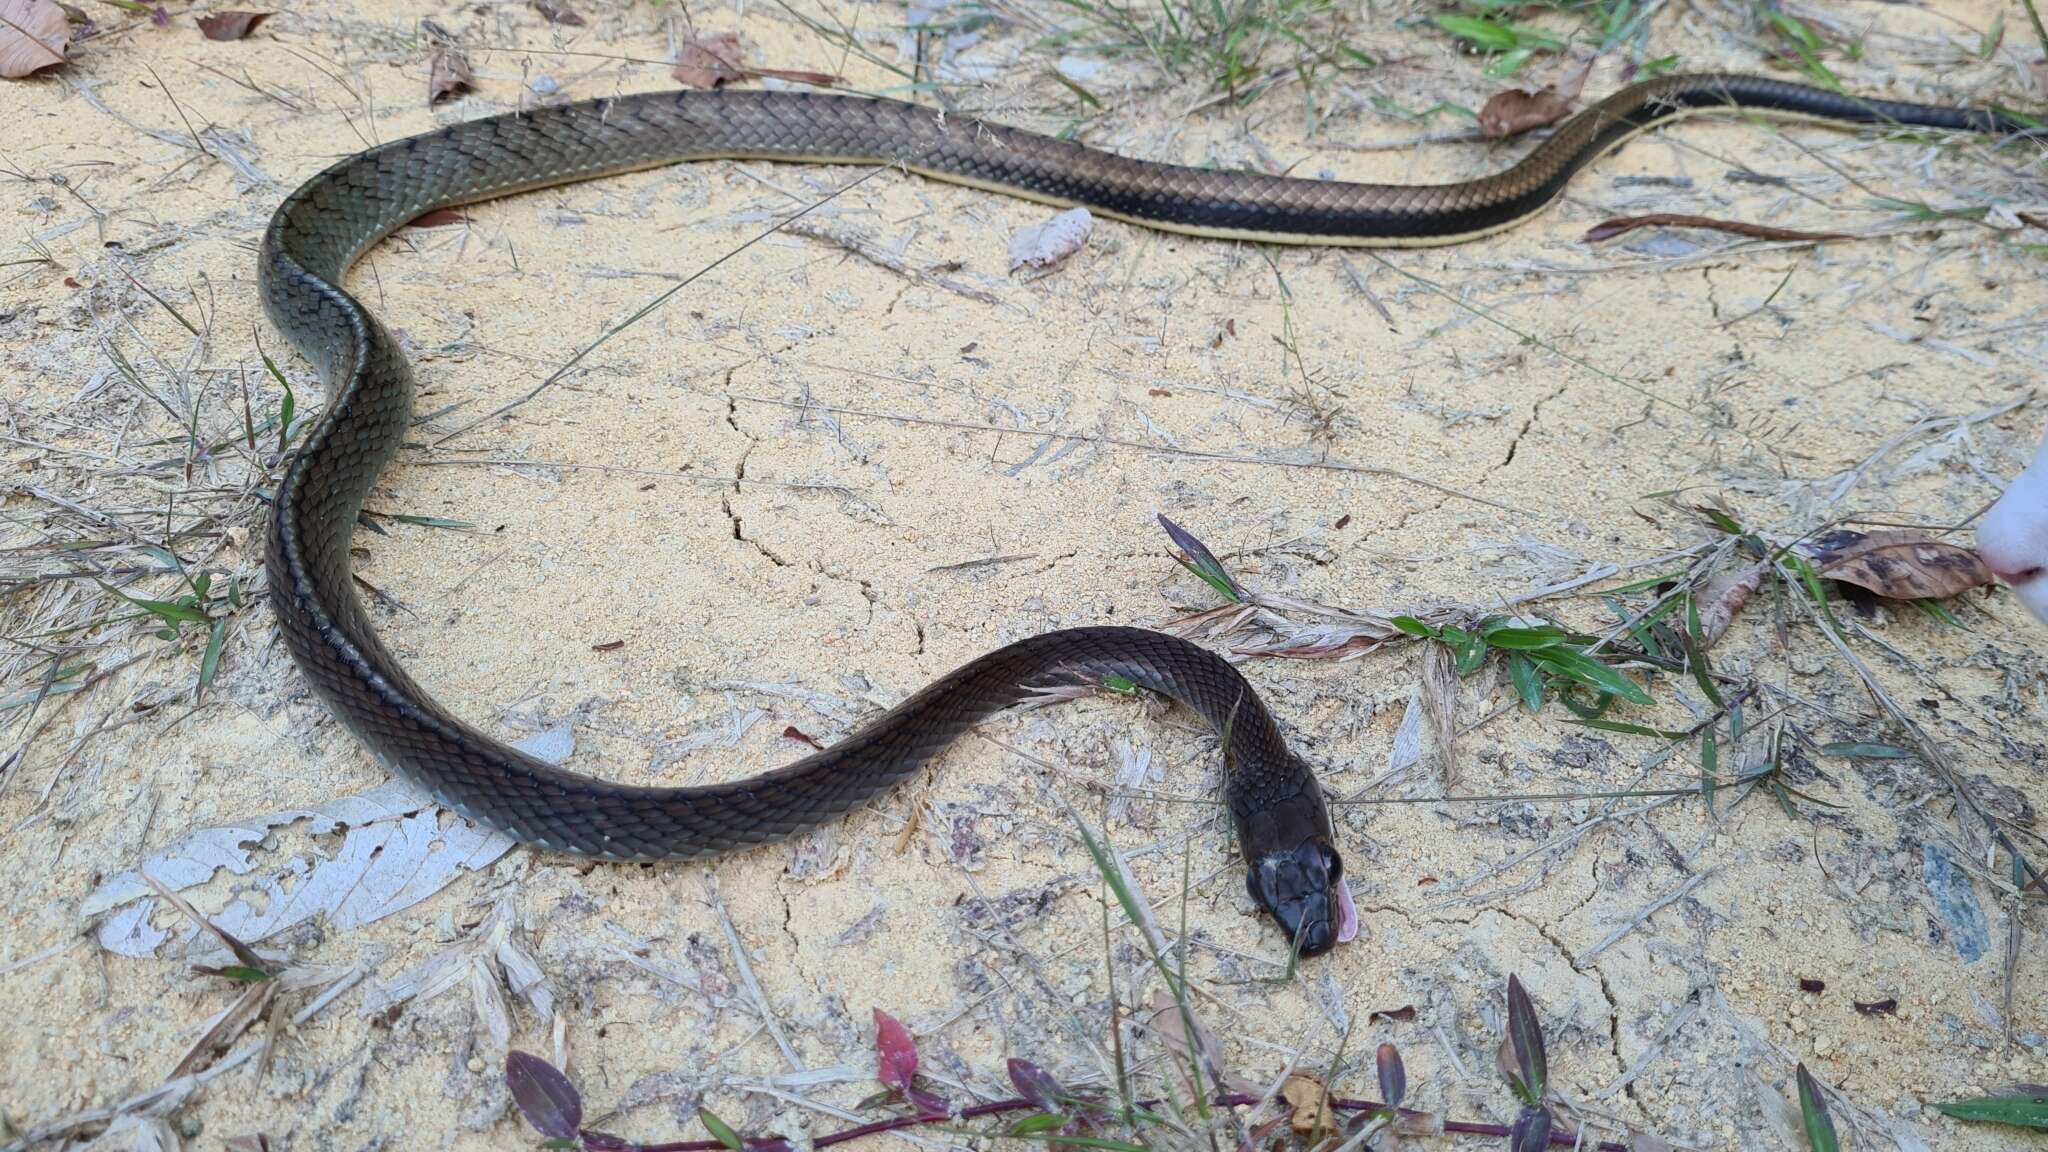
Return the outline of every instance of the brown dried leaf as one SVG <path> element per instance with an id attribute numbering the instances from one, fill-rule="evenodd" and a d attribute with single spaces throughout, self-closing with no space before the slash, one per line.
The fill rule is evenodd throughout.
<path id="1" fill-rule="evenodd" d="M 686 40 L 678 48 L 677 59 L 671 70 L 671 77 L 686 87 L 709 89 L 734 81 L 748 78 L 751 74 L 741 64 L 743 54 L 737 34 L 720 33 Z"/>
<path id="2" fill-rule="evenodd" d="M 1292 1107 L 1291 1126 L 1296 1133 L 1335 1132 L 1339 1122 L 1330 1104 L 1330 1095 L 1325 1085 L 1309 1075 L 1297 1073 L 1288 1077 L 1281 1087 L 1280 1096 Z"/>
<path id="3" fill-rule="evenodd" d="M 243 39 L 272 13 L 265 12 L 227 11 L 200 16 L 196 20 L 197 26 L 207 39 L 217 41 L 237 41 Z"/>
<path id="4" fill-rule="evenodd" d="M 1488 98 L 1479 115 L 1479 124 L 1483 135 L 1493 138 L 1504 138 L 1558 122 L 1570 113 L 1571 101 L 1553 89 L 1547 87 L 1535 92 L 1510 89 L 1498 92 Z"/>
<path id="5" fill-rule="evenodd" d="M 1439 757 L 1439 776 L 1443 788 L 1448 791 L 1453 788 L 1458 775 L 1455 751 L 1456 724 L 1455 720 L 1459 681 L 1454 658 L 1447 645 L 1431 643 L 1422 646 L 1423 656 L 1421 695 L 1424 717 L 1431 730 Z"/>
<path id="6" fill-rule="evenodd" d="M 678 48 L 677 59 L 671 70 L 672 78 L 687 87 L 710 89 L 735 81 L 771 77 L 789 82 L 824 87 L 836 86 L 840 78 L 831 74 L 811 71 L 746 67 L 743 62 L 744 54 L 738 36 L 729 32 L 689 39 Z"/>
<path id="7" fill-rule="evenodd" d="M 769 77 L 793 83 L 798 83 L 821 87 L 832 87 L 839 83 L 840 77 L 832 74 L 802 70 L 760 68 L 752 70 L 752 75 L 758 77 Z"/>
<path id="8" fill-rule="evenodd" d="M 1702 649 L 1711 648 L 1725 633 L 1728 627 L 1753 595 L 1760 589 L 1764 571 L 1763 564 L 1753 564 L 1731 569 L 1717 570 L 1700 588 L 1694 596 L 1699 615 Z"/>
<path id="9" fill-rule="evenodd" d="M 1487 100 L 1479 115 L 1479 124 L 1484 136 L 1502 138 L 1558 122 L 1567 116 L 1583 89 L 1591 66 L 1589 61 L 1560 83 L 1534 92 L 1512 89 L 1497 92 Z"/>
<path id="10" fill-rule="evenodd" d="M 474 89 L 474 78 L 470 66 L 463 54 L 451 48 L 437 48 L 431 58 L 429 82 L 429 100 L 430 106 Z"/>
<path id="11" fill-rule="evenodd" d="M 411 229 L 421 229 L 443 227 L 465 224 L 469 223 L 469 217 L 458 209 L 448 208 L 440 208 L 429 212 L 409 222 L 405 227 Z M 594 650 L 605 651 L 623 645 L 623 640 L 604 645 L 594 645 Z"/>
<path id="12" fill-rule="evenodd" d="M 531 7 L 551 23 L 575 27 L 585 26 L 585 19 L 568 6 L 565 0 L 531 0 Z"/>
<path id="13" fill-rule="evenodd" d="M 1972 588 L 1994 584 L 1994 577 L 1976 551 L 1931 539 L 1917 532 L 1894 530 L 1866 534 L 1845 530 L 1826 534 L 1813 540 L 1810 553 L 1820 576 L 1862 587 L 1884 597 L 1898 599 L 1948 598 Z"/>
<path id="14" fill-rule="evenodd" d="M 1674 227 L 1707 229 L 1762 240 L 1817 242 L 1853 238 L 1849 234 L 1829 232 L 1813 232 L 1780 228 L 1737 221 L 1729 221 L 1688 214 L 1657 213 L 1637 216 L 1612 218 L 1590 228 L 1583 238 L 1585 243 L 1596 243 L 1609 240 L 1637 229 L 1649 227 Z"/>
<path id="15" fill-rule="evenodd" d="M 1216 1044 L 1208 1029 L 1190 1009 L 1184 1014 L 1180 1003 L 1166 989 L 1157 989 L 1146 1008 L 1133 1008 L 1137 1023 L 1172 1054 L 1172 1061 L 1185 1087 L 1193 1091 L 1197 1086 L 1190 1077 L 1194 1061 L 1198 1060 L 1213 1086 L 1230 1091 L 1250 1091 L 1251 1085 L 1223 1068 Z M 1192 1039 L 1189 1030 L 1190 1022 L 1193 1030 Z"/>
<path id="16" fill-rule="evenodd" d="M 0 0 L 0 78 L 21 78 L 43 68 L 64 64 L 67 60 L 65 50 L 70 38 L 69 26 L 62 9 L 50 0 Z"/>

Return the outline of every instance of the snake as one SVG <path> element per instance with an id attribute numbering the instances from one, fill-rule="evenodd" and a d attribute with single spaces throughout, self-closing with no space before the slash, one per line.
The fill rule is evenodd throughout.
<path id="1" fill-rule="evenodd" d="M 968 116 L 883 98 L 796 90 L 659 91 L 540 107 L 452 124 L 343 157 L 290 193 L 271 217 L 259 248 L 259 286 L 268 317 L 319 374 L 327 399 L 284 467 L 267 515 L 265 572 L 284 647 L 324 706 L 381 762 L 455 812 L 537 848 L 611 860 L 698 860 L 792 837 L 850 813 L 920 770 L 966 732 L 994 714 L 1062 688 L 1135 686 L 1189 706 L 1219 735 L 1224 765 L 1222 792 L 1246 870 L 1246 889 L 1302 956 L 1321 954 L 1359 930 L 1327 801 L 1313 769 L 1290 748 L 1271 712 L 1231 661 L 1177 635 L 1129 627 L 1077 627 L 1032 636 L 992 651 L 935 680 L 840 741 L 788 765 L 740 780 L 676 787 L 634 786 L 570 771 L 496 740 L 443 705 L 416 682 L 382 639 L 354 588 L 349 541 L 370 490 L 397 455 L 411 420 L 415 385 L 407 359 L 385 325 L 343 287 L 350 266 L 392 232 L 427 213 L 541 188 L 688 161 L 750 160 L 895 166 L 927 177 L 1193 236 L 1282 244 L 1418 248 L 1467 241 L 1525 223 L 1558 199 L 1571 176 L 1638 132 L 1686 115 L 1715 112 L 1991 133 L 2025 131 L 2030 125 L 2007 112 L 1874 100 L 1748 74 L 1663 75 L 1631 84 L 1574 114 L 1511 167 L 1478 179 L 1426 186 L 1349 183 L 1147 162 Z"/>

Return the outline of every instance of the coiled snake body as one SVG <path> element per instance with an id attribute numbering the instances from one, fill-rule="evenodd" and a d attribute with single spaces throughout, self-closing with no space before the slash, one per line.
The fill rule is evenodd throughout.
<path id="1" fill-rule="evenodd" d="M 979 720 L 1050 685 L 1120 677 L 1193 706 L 1225 739 L 1226 797 L 1248 868 L 1247 886 L 1304 955 L 1325 951 L 1355 924 L 1328 813 L 1315 775 L 1288 748 L 1267 709 L 1232 665 L 1186 640 L 1133 628 L 1085 628 L 1044 634 L 1001 648 L 937 680 L 837 745 L 777 770 L 730 783 L 678 788 L 629 787 L 565 771 L 510 748 L 459 719 L 416 684 L 379 638 L 352 587 L 349 537 L 368 491 L 399 448 L 410 418 L 414 389 L 408 364 L 384 326 L 341 286 L 357 257 L 407 222 L 435 209 L 685 160 L 736 158 L 897 165 L 933 177 L 1196 235 L 1288 243 L 1418 247 L 1466 240 L 1526 221 L 1554 200 L 1573 173 L 1636 131 L 1687 113 L 1738 108 L 1840 121 L 1990 131 L 2021 128 L 1997 113 L 1872 101 L 1751 76 L 1686 76 L 1639 82 L 1577 115 L 1506 172 L 1442 186 L 1359 185 L 1170 166 L 1113 156 L 1073 143 L 884 99 L 769 92 L 660 92 L 540 109 L 459 124 L 352 155 L 304 183 L 275 212 L 262 242 L 260 277 L 267 312 L 327 384 L 328 403 L 277 487 L 268 533 L 267 579 L 289 652 L 324 702 L 378 757 L 452 808 L 535 846 L 612 859 L 696 858 L 783 838 L 843 815 L 918 769 Z"/>

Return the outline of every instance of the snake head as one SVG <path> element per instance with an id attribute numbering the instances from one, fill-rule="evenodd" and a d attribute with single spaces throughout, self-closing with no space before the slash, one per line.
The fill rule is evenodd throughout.
<path id="1" fill-rule="evenodd" d="M 1342 859 L 1328 842 L 1319 838 L 1298 842 L 1294 847 L 1258 857 L 1247 875 L 1247 887 L 1252 898 L 1269 912 L 1304 957 L 1322 954 L 1339 942 L 1351 940 L 1356 934 L 1357 920 L 1347 887 L 1342 881 Z"/>

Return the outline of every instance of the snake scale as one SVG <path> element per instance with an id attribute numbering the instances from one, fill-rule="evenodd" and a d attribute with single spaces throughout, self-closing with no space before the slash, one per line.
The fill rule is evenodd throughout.
<path id="1" fill-rule="evenodd" d="M 1749 75 L 1659 77 L 1629 86 L 1569 119 L 1518 163 L 1495 175 L 1449 185 L 1391 186 L 1298 179 L 1143 162 L 1008 127 L 885 99 L 787 92 L 657 92 L 527 110 L 454 125 L 352 154 L 305 182 L 279 206 L 262 240 L 259 275 L 267 313 L 324 380 L 328 401 L 278 483 L 268 525 L 266 574 L 287 649 L 320 698 L 383 762 L 457 811 L 535 846 L 617 860 L 698 858 L 788 837 L 845 814 L 916 771 L 977 722 L 1048 687 L 1121 678 L 1189 705 L 1223 736 L 1227 802 L 1247 866 L 1247 887 L 1304 956 L 1325 951 L 1356 928 L 1323 792 L 1255 692 L 1229 662 L 1180 638 L 1133 628 L 1081 628 L 1043 634 L 1000 648 L 938 679 L 833 747 L 750 779 L 692 787 L 633 787 L 569 772 L 513 749 L 462 720 L 418 686 L 382 641 L 353 589 L 349 539 L 367 494 L 398 450 L 411 417 L 414 388 L 408 364 L 386 327 L 342 287 L 347 270 L 368 249 L 409 221 L 437 209 L 687 160 L 739 159 L 895 165 L 931 177 L 1198 236 L 1299 244 L 1421 247 L 1470 240 L 1527 221 L 1555 200 L 1573 174 L 1636 132 L 1683 115 L 1735 109 L 1840 122 L 2004 133 L 2026 127 L 2004 113 L 1869 100 Z"/>

